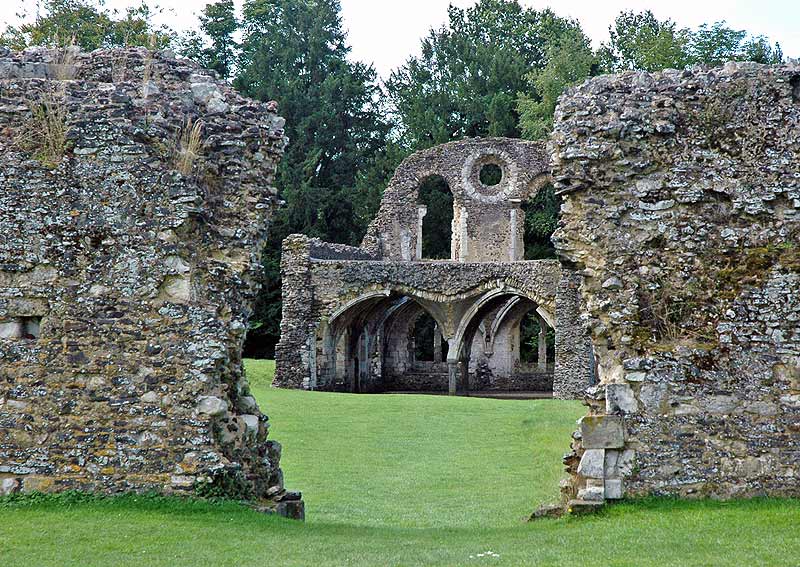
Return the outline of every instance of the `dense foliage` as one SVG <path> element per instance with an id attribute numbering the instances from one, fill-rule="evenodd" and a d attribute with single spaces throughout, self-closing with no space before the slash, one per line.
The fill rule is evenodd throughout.
<path id="1" fill-rule="evenodd" d="M 448 25 L 432 31 L 422 40 L 420 57 L 410 57 L 405 65 L 393 72 L 386 85 L 387 93 L 403 146 L 412 151 L 449 141 L 478 136 L 500 136 L 519 137 L 521 132 L 516 104 L 519 93 L 527 90 L 526 77 L 531 71 L 541 69 L 546 65 L 548 49 L 566 36 L 583 35 L 577 22 L 559 17 L 548 9 L 540 11 L 523 7 L 515 0 L 482 0 L 467 10 L 450 5 Z"/>
<path id="2" fill-rule="evenodd" d="M 130 7 L 123 12 L 105 9 L 102 3 L 91 0 L 43 0 L 37 7 L 37 11 L 34 21 L 16 26 L 8 25 L 0 36 L 0 44 L 18 50 L 33 46 L 62 46 L 74 44 L 87 51 L 118 46 L 139 46 L 162 47 L 169 45 L 175 38 L 175 33 L 165 27 L 157 27 L 152 24 L 151 18 L 156 10 L 143 1 L 138 6 Z"/>
<path id="3" fill-rule="evenodd" d="M 551 11 L 523 7 L 518 0 L 479 0 L 470 8 L 449 7 L 447 23 L 422 38 L 420 55 L 411 57 L 381 85 L 372 66 L 350 60 L 339 0 L 246 0 L 239 18 L 232 0 L 219 0 L 202 8 L 199 29 L 176 39 L 174 32 L 151 24 L 152 9 L 144 2 L 121 13 L 105 9 L 99 0 L 43 0 L 33 22 L 8 27 L 0 36 L 0 44 L 19 49 L 32 45 L 64 45 L 73 42 L 86 49 L 124 45 L 174 46 L 231 81 L 244 94 L 262 100 L 277 100 L 290 142 L 276 178 L 286 205 L 276 214 L 264 263 L 264 287 L 254 315 L 248 350 L 252 354 L 269 354 L 279 335 L 280 307 L 279 242 L 294 231 L 336 242 L 358 244 L 377 209 L 383 191 L 395 167 L 409 153 L 441 143 L 476 136 L 504 136 L 543 139 L 550 132 L 557 99 L 566 88 L 596 74 L 628 70 L 654 71 L 700 63 L 717 65 L 733 59 L 772 63 L 784 59 L 779 45 L 718 22 L 689 30 L 670 20 L 659 20 L 650 12 L 621 12 L 609 29 L 610 40 L 595 51 L 576 20 L 559 17 Z M 554 256 L 550 235 L 555 228 L 560 204 L 550 187 L 525 206 L 526 259 Z M 424 247 L 428 257 L 449 257 L 452 197 L 444 186 L 423 186 L 421 200 L 428 205 Z"/>
<path id="4" fill-rule="evenodd" d="M 610 41 L 601 48 L 600 53 L 606 71 L 642 70 L 647 71 L 658 71 L 668 68 L 680 69 L 693 64 L 721 65 L 728 61 L 753 61 L 761 63 L 778 63 L 782 61 L 783 55 L 779 44 L 771 45 L 767 38 L 761 36 L 749 37 L 746 31 L 730 29 L 723 20 L 710 26 L 703 24 L 695 30 L 679 27 L 671 19 L 660 21 L 649 11 L 640 13 L 628 12 L 621 13 L 610 28 Z"/>

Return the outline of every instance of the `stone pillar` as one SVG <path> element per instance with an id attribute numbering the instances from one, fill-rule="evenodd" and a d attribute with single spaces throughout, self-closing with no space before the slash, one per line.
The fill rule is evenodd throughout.
<path id="1" fill-rule="evenodd" d="M 422 246 L 423 238 L 423 220 L 427 213 L 427 206 L 423 205 L 418 205 L 417 210 L 417 223 L 416 246 L 416 259 L 420 261 L 423 257 L 423 250 Z"/>
<path id="2" fill-rule="evenodd" d="M 456 395 L 458 375 L 459 375 L 458 361 L 452 361 L 448 360 L 448 395 L 452 396 Z"/>
<path id="3" fill-rule="evenodd" d="M 469 358 L 465 358 L 460 361 L 459 364 L 460 377 L 461 381 L 460 388 L 463 394 L 469 394 Z"/>
<path id="4" fill-rule="evenodd" d="M 312 313 L 313 295 L 311 281 L 310 240 L 304 235 L 291 235 L 284 240 L 282 248 L 281 267 L 284 287 L 282 304 L 281 337 L 276 347 L 276 372 L 274 384 L 281 387 L 300 388 L 307 388 L 311 386 L 312 374 L 310 366 L 313 361 L 310 350 L 315 347 L 315 320 Z"/>
<path id="5" fill-rule="evenodd" d="M 509 199 L 512 206 L 510 211 L 509 228 L 509 261 L 516 261 L 524 259 L 524 250 L 523 239 L 521 238 L 522 232 L 521 211 L 520 207 L 521 203 L 521 199 Z"/>
<path id="6" fill-rule="evenodd" d="M 434 330 L 434 338 L 433 353 L 434 363 L 442 363 L 442 335 L 441 330 L 437 324 Z"/>
<path id="7" fill-rule="evenodd" d="M 465 207 L 462 207 L 461 211 L 459 227 L 460 249 L 460 253 L 459 260 L 462 262 L 466 262 L 469 254 L 469 240 L 467 226 L 468 213 Z"/>
<path id="8" fill-rule="evenodd" d="M 539 370 L 543 372 L 547 370 L 547 325 L 543 318 L 539 315 L 538 320 L 540 330 L 538 336 L 538 364 Z"/>
<path id="9" fill-rule="evenodd" d="M 587 353 L 591 352 L 589 339 L 580 318 L 580 275 L 574 271 L 562 267 L 562 273 L 556 296 L 556 353 L 554 379 L 554 397 L 561 399 L 581 399 L 591 380 L 590 361 Z"/>
<path id="10" fill-rule="evenodd" d="M 309 360 L 309 372 L 310 370 L 308 389 L 313 390 L 317 388 L 318 376 L 317 349 L 317 336 L 318 324 L 314 323 L 312 330 L 308 338 Z"/>

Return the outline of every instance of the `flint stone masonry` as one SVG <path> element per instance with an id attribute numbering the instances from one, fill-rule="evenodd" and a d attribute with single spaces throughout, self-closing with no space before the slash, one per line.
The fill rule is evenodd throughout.
<path id="1" fill-rule="evenodd" d="M 577 398 L 589 384 L 593 358 L 578 312 L 578 279 L 555 260 L 522 260 L 524 216 L 520 203 L 532 197 L 549 182 L 549 163 L 543 144 L 490 137 L 446 144 L 413 154 L 400 165 L 385 192 L 380 209 L 360 247 L 332 244 L 294 234 L 284 241 L 282 258 L 283 310 L 280 341 L 276 349 L 276 386 L 361 392 L 423 390 L 462 392 L 482 390 L 553 391 L 556 397 Z M 419 186 L 432 175 L 444 178 L 454 196 L 454 213 L 450 260 L 424 260 L 420 254 L 425 206 L 418 202 Z M 435 321 L 439 357 L 446 342 L 447 360 L 421 361 L 415 357 L 415 324 L 426 314 Z M 521 321 L 532 312 L 539 320 L 538 363 L 524 363 L 520 361 Z M 498 184 L 486 187 L 480 180 L 481 168 L 496 164 L 503 176 Z M 555 361 L 547 361 L 546 328 L 556 329 Z"/>
<path id="2" fill-rule="evenodd" d="M 0 53 L 0 324 L 7 325 L 23 318 L 41 323 L 34 333 L 5 333 L 0 340 L 0 484 L 3 492 L 77 489 L 106 492 L 154 490 L 167 493 L 217 493 L 233 487 L 237 497 L 251 498 L 267 509 L 302 518 L 303 506 L 298 494 L 284 490 L 279 444 L 267 439 L 269 423 L 250 395 L 241 360 L 242 345 L 258 285 L 259 259 L 276 199 L 272 181 L 285 144 L 282 121 L 272 106 L 244 99 L 210 73 L 167 52 L 132 49 L 74 53 L 68 74 L 62 69 L 63 53 L 32 48 L 21 54 Z M 66 110 L 66 156 L 53 168 L 46 167 L 18 144 L 20 132 L 31 127 L 31 109 L 43 94 L 56 92 Z M 173 167 L 179 132 L 190 119 L 203 121 L 200 154 L 191 174 L 183 175 Z"/>
<path id="3" fill-rule="evenodd" d="M 730 63 L 721 68 L 597 77 L 566 93 L 558 106 L 552 140 L 553 176 L 564 201 L 556 242 L 563 261 L 579 269 L 581 305 L 597 358 L 599 385 L 587 391 L 590 416 L 584 418 L 565 463 L 572 475 L 564 490 L 567 497 L 595 497 L 602 479 L 605 499 L 626 495 L 662 494 L 727 498 L 763 495 L 800 495 L 800 164 L 800 65 L 770 66 Z M 603 479 L 583 477 L 588 451 L 605 448 L 607 457 Z"/>

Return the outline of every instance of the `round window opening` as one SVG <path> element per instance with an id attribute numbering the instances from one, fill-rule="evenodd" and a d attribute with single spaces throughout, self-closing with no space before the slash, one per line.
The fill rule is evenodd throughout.
<path id="1" fill-rule="evenodd" d="M 481 183 L 486 186 L 493 186 L 497 185 L 501 182 L 503 175 L 502 168 L 498 165 L 493 163 L 489 163 L 482 166 L 479 173 L 479 178 Z"/>

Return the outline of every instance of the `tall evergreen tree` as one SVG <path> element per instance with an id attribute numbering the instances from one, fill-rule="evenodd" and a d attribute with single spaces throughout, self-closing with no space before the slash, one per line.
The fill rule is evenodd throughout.
<path id="1" fill-rule="evenodd" d="M 270 240 L 265 259 L 265 286 L 254 319 L 262 325 L 251 332 L 250 348 L 255 348 L 258 342 L 272 344 L 278 338 L 280 315 L 279 293 L 280 289 L 279 264 L 280 243 L 289 233 L 298 232 L 335 242 L 358 244 L 366 228 L 365 210 L 374 210 L 377 206 L 369 201 L 379 199 L 379 193 L 362 191 L 371 170 L 384 164 L 388 127 L 379 104 L 382 97 L 375 70 L 370 66 L 348 60 L 349 49 L 341 21 L 339 0 L 247 0 L 243 8 L 241 55 L 234 84 L 242 93 L 257 99 L 278 101 L 280 114 L 286 118 L 286 132 L 290 142 L 277 173 L 276 182 L 286 204 L 277 214 L 270 232 Z"/>

